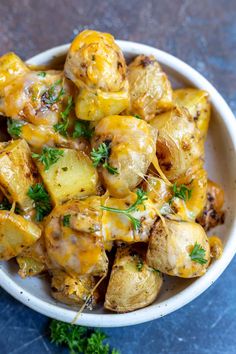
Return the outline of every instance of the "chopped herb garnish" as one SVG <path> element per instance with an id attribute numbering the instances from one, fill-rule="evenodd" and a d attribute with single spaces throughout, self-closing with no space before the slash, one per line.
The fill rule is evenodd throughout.
<path id="1" fill-rule="evenodd" d="M 37 183 L 29 188 L 27 195 L 34 201 L 34 205 L 36 210 L 36 221 L 42 221 L 44 217 L 45 216 L 49 214 L 52 208 L 49 195 L 42 184 L 41 183 Z"/>
<path id="2" fill-rule="evenodd" d="M 73 138 L 86 137 L 84 138 L 90 139 L 92 136 L 94 132 L 94 129 L 90 128 L 90 123 L 86 121 L 76 121 L 74 130 L 73 134 Z"/>
<path id="3" fill-rule="evenodd" d="M 68 169 L 68 167 L 62 167 L 62 169 L 65 173 Z"/>
<path id="4" fill-rule="evenodd" d="M 23 123 L 22 122 L 18 120 L 8 119 L 7 122 L 7 130 L 9 134 L 13 137 L 19 137 L 21 133 L 22 126 L 25 124 Z"/>
<path id="5" fill-rule="evenodd" d="M 140 115 L 136 114 L 133 116 L 138 119 L 142 119 L 142 117 Z"/>
<path id="6" fill-rule="evenodd" d="M 175 182 L 172 188 L 173 195 L 171 199 L 169 200 L 169 204 L 171 204 L 173 202 L 174 198 L 179 198 L 185 201 L 188 201 L 191 197 L 192 193 L 192 189 L 188 188 L 185 184 L 182 184 L 178 186 L 177 185 Z"/>
<path id="7" fill-rule="evenodd" d="M 108 343 L 104 344 L 104 340 L 107 339 L 106 334 L 98 330 L 94 330 L 84 327 L 70 324 L 55 320 L 52 320 L 50 326 L 50 332 L 51 342 L 57 345 L 64 345 L 68 347 L 70 354 L 77 354 L 81 353 L 86 354 L 120 354 L 116 349 L 111 349 Z"/>
<path id="8" fill-rule="evenodd" d="M 137 263 L 136 266 L 136 267 L 139 272 L 142 271 L 144 264 L 142 259 L 140 258 L 139 258 Z"/>
<path id="9" fill-rule="evenodd" d="M 74 106 L 74 104 L 72 96 L 69 96 L 68 98 L 68 102 L 66 107 L 64 111 L 60 113 L 62 120 L 61 122 L 56 124 L 53 126 L 55 131 L 59 132 L 60 134 L 65 136 L 67 135 L 67 131 L 69 123 L 69 121 L 68 117 L 70 113 L 70 112 Z"/>
<path id="10" fill-rule="evenodd" d="M 196 242 L 191 252 L 190 251 L 190 256 L 191 260 L 198 263 L 202 265 L 207 263 L 208 261 L 204 258 L 206 253 L 205 249 L 201 247 L 201 245 Z"/>
<path id="11" fill-rule="evenodd" d="M 51 166 L 51 165 L 55 164 L 64 153 L 64 151 L 59 149 L 47 147 L 44 147 L 42 153 L 40 154 L 33 153 L 32 156 L 34 158 L 41 162 L 45 167 L 45 172 L 47 169 L 48 171 Z"/>
<path id="12" fill-rule="evenodd" d="M 91 154 L 91 158 L 93 162 L 94 167 L 96 167 L 99 165 L 101 165 L 108 170 L 109 173 L 114 174 L 118 174 L 118 172 L 117 168 L 113 167 L 114 166 L 109 165 L 108 161 L 110 154 L 110 142 L 104 142 L 99 145 L 97 149 L 94 149 L 93 147 Z"/>
<path id="13" fill-rule="evenodd" d="M 42 101 L 47 104 L 50 105 L 51 105 L 59 101 L 61 97 L 65 94 L 65 92 L 64 88 L 61 88 L 57 96 L 55 94 L 55 90 L 56 86 L 60 85 L 62 83 L 62 79 L 58 80 L 47 90 L 43 93 L 42 97 Z"/>
<path id="14" fill-rule="evenodd" d="M 68 227 L 70 226 L 70 219 L 71 215 L 69 214 L 65 215 L 63 217 L 63 226 Z"/>
<path id="15" fill-rule="evenodd" d="M 46 76 L 46 72 L 44 71 L 40 72 L 37 74 L 37 75 L 43 78 Z"/>
<path id="16" fill-rule="evenodd" d="M 117 213 L 124 214 L 129 218 L 134 228 L 134 230 L 138 230 L 140 228 L 141 224 L 140 220 L 139 220 L 131 215 L 132 212 L 138 211 L 138 208 L 136 208 L 140 205 L 143 205 L 146 200 L 148 199 L 146 193 L 146 192 L 141 189 L 137 189 L 136 194 L 137 194 L 137 198 L 134 204 L 133 204 L 127 209 L 121 209 L 110 207 L 105 206 L 101 206 L 101 209 L 104 210 Z"/>

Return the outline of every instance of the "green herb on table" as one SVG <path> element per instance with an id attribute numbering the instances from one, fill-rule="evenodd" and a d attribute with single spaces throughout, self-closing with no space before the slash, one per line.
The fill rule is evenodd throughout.
<path id="1" fill-rule="evenodd" d="M 206 253 L 205 249 L 201 247 L 201 245 L 196 242 L 191 252 L 190 251 L 190 256 L 191 260 L 198 263 L 202 265 L 207 263 L 208 261 L 204 258 Z"/>
<path id="2" fill-rule="evenodd" d="M 172 188 L 173 195 L 171 199 L 169 200 L 169 204 L 171 204 L 173 202 L 174 198 L 178 198 L 184 200 L 184 201 L 188 201 L 191 197 L 192 193 L 192 189 L 188 188 L 185 184 L 181 184 L 178 186 L 175 182 Z"/>
<path id="3" fill-rule="evenodd" d="M 101 209 L 104 210 L 111 212 L 123 214 L 127 216 L 130 220 L 133 226 L 134 230 L 138 230 L 141 226 L 141 221 L 131 215 L 131 213 L 137 211 L 138 209 L 137 207 L 144 204 L 144 200 L 145 202 L 148 198 L 147 197 L 147 193 L 141 189 L 137 189 L 136 194 L 137 194 L 137 198 L 135 202 L 127 209 L 121 209 L 110 207 L 105 206 L 101 206 Z"/>
<path id="4" fill-rule="evenodd" d="M 44 71 L 40 72 L 36 75 L 42 77 L 43 78 L 46 76 L 46 72 Z"/>
<path id="5" fill-rule="evenodd" d="M 58 161 L 61 156 L 63 156 L 64 152 L 64 151 L 59 149 L 48 147 L 44 147 L 42 153 L 40 154 L 33 153 L 32 156 L 34 158 L 41 162 L 45 167 L 45 171 L 49 170 L 50 167 Z"/>
<path id="6" fill-rule="evenodd" d="M 62 83 L 62 79 L 58 80 L 54 83 L 54 84 L 50 86 L 48 90 L 47 90 L 42 94 L 41 98 L 44 103 L 48 105 L 53 105 L 53 104 L 58 102 L 65 93 L 64 87 L 63 89 L 62 87 L 57 95 L 56 94 L 56 87 Z"/>
<path id="7" fill-rule="evenodd" d="M 104 142 L 100 144 L 97 149 L 94 149 L 93 147 L 91 154 L 91 158 L 93 162 L 94 167 L 101 165 L 105 168 L 106 168 L 109 173 L 112 174 L 118 174 L 118 172 L 117 168 L 114 167 L 109 164 L 108 161 L 110 155 L 110 151 L 111 147 L 110 146 L 110 142 Z"/>
<path id="8" fill-rule="evenodd" d="M 68 99 L 67 105 L 64 111 L 60 113 L 62 120 L 60 123 L 58 123 L 53 126 L 55 131 L 60 133 L 60 134 L 65 136 L 67 135 L 67 131 L 69 123 L 69 121 L 68 117 L 71 111 L 74 106 L 74 104 L 72 96 L 69 96 Z"/>
<path id="9" fill-rule="evenodd" d="M 89 329 L 85 327 L 69 324 L 56 320 L 52 320 L 50 326 L 50 332 L 51 342 L 59 346 L 64 345 L 68 347 L 70 354 L 119 354 L 119 351 L 113 349 L 111 350 L 109 343 L 104 343 L 104 340 L 108 338 L 102 331 Z"/>
<path id="10" fill-rule="evenodd" d="M 70 219 L 71 215 L 69 214 L 65 215 L 63 217 L 63 226 L 68 227 L 70 226 Z"/>
<path id="11" fill-rule="evenodd" d="M 77 138 L 84 137 L 88 139 L 90 139 L 92 136 L 94 132 L 94 129 L 90 128 L 90 123 L 86 121 L 76 121 L 74 130 L 73 134 L 73 138 Z"/>
<path id="12" fill-rule="evenodd" d="M 45 216 L 49 214 L 52 208 L 49 195 L 42 184 L 41 183 L 37 183 L 29 188 L 27 195 L 34 201 L 34 204 L 36 212 L 36 221 L 42 221 L 44 217 Z"/>
<path id="13" fill-rule="evenodd" d="M 8 119 L 7 122 L 7 130 L 9 134 L 13 137 L 20 137 L 22 126 L 25 124 L 23 123 L 22 122 L 18 120 Z"/>

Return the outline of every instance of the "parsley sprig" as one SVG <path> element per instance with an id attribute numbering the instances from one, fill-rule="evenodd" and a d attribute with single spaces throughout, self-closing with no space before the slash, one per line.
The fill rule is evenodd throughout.
<path id="1" fill-rule="evenodd" d="M 89 122 L 85 121 L 76 121 L 74 130 L 73 134 L 73 138 L 86 137 L 84 138 L 90 139 L 92 136 L 94 132 L 94 129 L 91 129 L 89 125 L 90 125 Z"/>
<path id="2" fill-rule="evenodd" d="M 63 226 L 68 227 L 70 226 L 70 220 L 71 214 L 66 214 L 68 215 L 64 215 L 63 218 L 63 223 L 62 221 L 63 225 Z"/>
<path id="3" fill-rule="evenodd" d="M 106 168 L 109 173 L 115 175 L 113 174 L 118 174 L 118 172 L 117 168 L 111 166 L 108 162 L 108 161 L 110 154 L 111 146 L 110 148 L 111 143 L 110 141 L 108 142 L 104 142 L 99 145 L 97 149 L 93 148 L 91 154 L 91 158 L 93 162 L 94 167 L 101 165 L 105 168 Z"/>
<path id="4" fill-rule="evenodd" d="M 63 156 L 64 152 L 64 151 L 59 149 L 48 147 L 44 147 L 41 154 L 33 153 L 32 156 L 34 158 L 41 162 L 45 167 L 45 171 L 49 170 L 50 167 L 58 161 L 61 156 Z"/>
<path id="5" fill-rule="evenodd" d="M 53 105 L 53 104 L 58 102 L 65 93 L 65 91 L 63 87 L 62 87 L 57 95 L 56 96 L 55 89 L 56 87 L 62 83 L 62 79 L 58 79 L 54 84 L 50 86 L 48 90 L 47 90 L 43 93 L 41 98 L 44 103 L 48 105 Z"/>
<path id="6" fill-rule="evenodd" d="M 46 72 L 44 71 L 42 71 L 38 73 L 37 76 L 42 77 L 42 78 L 46 77 Z"/>
<path id="7" fill-rule="evenodd" d="M 172 187 L 173 196 L 172 197 L 169 201 L 169 205 L 170 204 L 173 202 L 174 198 L 178 198 L 184 200 L 184 201 L 188 201 L 191 197 L 192 193 L 192 189 L 188 188 L 185 184 L 181 184 L 178 186 L 175 181 Z"/>
<path id="8" fill-rule="evenodd" d="M 22 126 L 25 124 L 23 123 L 22 122 L 18 120 L 8 119 L 7 124 L 7 130 L 9 134 L 13 137 L 19 137 L 21 134 L 21 132 Z"/>
<path id="9" fill-rule="evenodd" d="M 134 230 L 138 230 L 140 228 L 141 224 L 140 220 L 139 220 L 131 215 L 131 213 L 136 211 L 139 209 L 137 208 L 139 205 L 143 205 L 144 201 L 145 201 L 149 198 L 147 198 L 147 193 L 141 189 L 137 189 L 136 194 L 137 194 L 137 198 L 135 202 L 127 209 L 121 209 L 110 207 L 105 206 L 101 206 L 101 209 L 106 211 L 118 213 L 126 215 L 130 220 L 133 226 Z"/>
<path id="10" fill-rule="evenodd" d="M 198 263 L 202 265 L 207 263 L 208 261 L 204 258 L 206 253 L 205 249 L 201 247 L 201 245 L 196 242 L 195 242 L 194 246 L 191 252 L 190 251 L 190 256 L 191 260 Z"/>
<path id="11" fill-rule="evenodd" d="M 144 264 L 142 259 L 140 258 L 139 258 L 136 265 L 137 270 L 140 272 L 142 271 Z"/>
<path id="12" fill-rule="evenodd" d="M 104 341 L 108 337 L 103 332 L 96 330 L 89 329 L 85 327 L 69 324 L 56 320 L 52 320 L 50 327 L 50 331 L 51 341 L 57 345 L 65 345 L 69 348 L 70 354 L 110 354 L 119 354 L 119 351 L 115 350 L 116 349 L 111 350 L 108 343 L 105 344 Z"/>
<path id="13" fill-rule="evenodd" d="M 41 183 L 37 183 L 29 188 L 27 195 L 34 201 L 34 203 L 36 211 L 36 221 L 42 221 L 44 217 L 45 216 L 49 214 L 52 208 L 49 195 L 42 184 Z"/>
<path id="14" fill-rule="evenodd" d="M 68 117 L 71 111 L 74 106 L 73 97 L 69 95 L 67 105 L 64 111 L 60 113 L 61 118 L 62 120 L 61 122 L 56 124 L 53 126 L 55 131 L 60 133 L 62 135 L 67 136 L 67 131 L 69 123 L 69 121 Z"/>

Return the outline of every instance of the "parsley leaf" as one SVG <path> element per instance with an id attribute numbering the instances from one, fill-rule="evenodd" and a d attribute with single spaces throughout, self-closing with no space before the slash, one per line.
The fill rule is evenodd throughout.
<path id="1" fill-rule="evenodd" d="M 76 121 L 74 130 L 73 134 L 73 138 L 85 137 L 86 138 L 90 139 L 92 136 L 94 132 L 94 129 L 91 129 L 90 126 L 89 122 L 85 121 Z"/>
<path id="2" fill-rule="evenodd" d="M 37 183 L 29 188 L 27 195 L 34 201 L 34 203 L 36 211 L 36 221 L 42 221 L 44 217 L 45 216 L 49 214 L 52 208 L 50 200 L 49 195 L 42 184 L 41 183 Z"/>
<path id="3" fill-rule="evenodd" d="M 194 246 L 191 252 L 190 251 L 190 256 L 191 260 L 198 263 L 202 265 L 207 263 L 208 261 L 204 258 L 206 253 L 205 249 L 201 247 L 201 245 L 196 242 L 195 242 Z"/>
<path id="4" fill-rule="evenodd" d="M 60 99 L 65 93 L 65 92 L 64 88 L 61 88 L 57 96 L 55 94 L 55 90 L 56 86 L 60 85 L 62 83 L 62 79 L 59 79 L 47 90 L 42 94 L 41 98 L 44 103 L 48 105 L 52 105 L 60 100 Z"/>
<path id="5" fill-rule="evenodd" d="M 33 153 L 32 156 L 34 158 L 41 162 L 45 167 L 45 171 L 49 170 L 50 167 L 58 161 L 61 156 L 63 156 L 64 152 L 64 151 L 59 149 L 48 147 L 44 147 L 42 153 L 40 154 Z"/>
<path id="6" fill-rule="evenodd" d="M 22 124 L 22 122 L 18 120 L 8 119 L 7 124 L 7 130 L 9 134 L 13 137 L 19 137 L 21 133 L 21 129 L 24 124 L 23 122 Z"/>
<path id="7" fill-rule="evenodd" d="M 144 264 L 142 259 L 140 258 L 139 258 L 137 263 L 136 266 L 136 267 L 139 272 L 142 271 Z"/>
<path id="8" fill-rule="evenodd" d="M 179 198 L 185 201 L 188 201 L 191 197 L 192 193 L 192 189 L 188 188 L 185 184 L 180 184 L 178 187 L 176 183 L 177 182 L 175 182 L 172 188 L 173 195 L 171 199 L 169 200 L 169 204 L 171 204 L 173 202 L 174 198 Z"/>
<path id="9" fill-rule="evenodd" d="M 141 189 L 137 189 L 136 194 L 137 194 L 137 198 L 135 202 L 127 209 L 121 209 L 110 207 L 105 206 L 101 206 L 101 209 L 104 210 L 111 212 L 119 213 L 124 214 L 129 218 L 134 228 L 134 230 L 138 230 L 140 228 L 141 224 L 140 220 L 139 220 L 131 215 L 130 213 L 131 213 L 138 210 L 137 208 L 140 204 L 141 205 L 148 199 L 146 194 L 148 194 L 146 192 Z"/>
<path id="10" fill-rule="evenodd" d="M 70 226 L 70 219 L 71 215 L 69 214 L 65 215 L 64 214 L 63 221 L 63 226 L 68 227 Z"/>
<path id="11" fill-rule="evenodd" d="M 66 107 L 64 111 L 60 113 L 62 120 L 62 122 L 60 123 L 58 123 L 53 126 L 55 131 L 59 132 L 60 134 L 65 136 L 67 135 L 67 131 L 69 123 L 68 117 L 70 113 L 70 112 L 74 106 L 73 97 L 71 96 L 68 97 L 68 102 Z"/>
<path id="12" fill-rule="evenodd" d="M 140 115 L 136 114 L 133 116 L 138 119 L 142 119 Z"/>
<path id="13" fill-rule="evenodd" d="M 46 72 L 44 71 L 40 72 L 36 75 L 42 77 L 43 78 L 46 76 Z"/>
<path id="14" fill-rule="evenodd" d="M 97 167 L 98 165 L 102 165 L 103 167 L 107 169 L 110 174 L 119 174 L 117 168 L 110 166 L 108 162 L 109 157 L 110 153 L 110 142 L 104 142 L 100 144 L 97 149 L 94 149 L 93 147 L 91 154 L 91 158 L 93 162 L 94 167 Z"/>
<path id="15" fill-rule="evenodd" d="M 64 323 L 56 320 L 52 320 L 50 326 L 50 331 L 51 341 L 57 345 L 65 345 L 68 347 L 71 354 L 110 354 L 119 354 L 119 352 L 114 349 L 111 351 L 109 343 L 105 344 L 103 343 L 107 336 L 103 332 L 96 330 L 89 329 L 85 327 Z"/>

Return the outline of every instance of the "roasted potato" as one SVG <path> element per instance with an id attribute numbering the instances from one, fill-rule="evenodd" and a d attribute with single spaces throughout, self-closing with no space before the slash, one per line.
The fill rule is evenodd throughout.
<path id="1" fill-rule="evenodd" d="M 201 138 L 205 139 L 208 130 L 209 122 L 210 118 L 211 108 L 209 100 L 209 94 L 205 91 L 192 88 L 186 88 L 174 90 L 173 94 L 173 98 L 176 104 L 183 107 L 187 108 L 189 112 L 193 118 L 200 132 Z"/>
<path id="2" fill-rule="evenodd" d="M 211 229 L 221 224 L 224 223 L 225 214 L 223 210 L 222 210 L 224 202 L 224 192 L 221 186 L 218 184 L 210 180 L 208 180 L 207 187 L 207 194 L 206 203 L 203 211 L 201 215 L 198 217 L 197 222 L 198 222 L 202 225 L 206 232 L 207 231 Z"/>
<path id="3" fill-rule="evenodd" d="M 74 277 L 60 270 L 53 270 L 52 273 L 51 288 L 52 286 L 52 296 L 57 300 L 63 303 L 70 305 L 83 305 L 87 298 L 87 297 L 91 295 L 91 292 L 96 284 L 94 277 L 87 275 Z M 98 297 L 98 293 L 96 291 L 91 298 L 91 305 L 95 305 Z"/>
<path id="4" fill-rule="evenodd" d="M 73 40 L 66 59 L 64 70 L 67 77 L 73 81 L 80 90 L 76 100 L 76 114 L 78 118 L 86 120 L 98 120 L 108 115 L 118 114 L 127 108 L 129 104 L 129 95 L 128 82 L 126 78 L 126 66 L 124 57 L 120 49 L 116 44 L 113 37 L 109 34 L 87 30 L 81 33 Z"/>
<path id="5" fill-rule="evenodd" d="M 165 225 L 161 219 L 155 224 L 152 230 L 148 247 L 147 256 L 147 263 L 149 266 L 169 275 L 185 278 L 191 278 L 200 276 L 205 273 L 210 261 L 210 249 L 208 239 L 203 228 L 198 223 L 177 221 L 165 219 Z"/>
<path id="6" fill-rule="evenodd" d="M 168 203 L 172 196 L 171 189 L 171 187 L 164 182 L 161 178 L 157 177 L 154 176 L 150 173 L 142 184 L 143 189 L 147 192 L 148 197 L 154 204 L 156 208 L 160 209 L 162 208 L 164 204 Z"/>
<path id="7" fill-rule="evenodd" d="M 14 80 L 18 78 L 20 76 L 30 71 L 29 70 L 28 68 L 22 60 L 15 54 L 11 52 L 4 54 L 0 59 L 0 110 L 0 114 L 3 113 L 4 115 L 4 99 L 3 101 L 4 93 L 4 88 Z"/>
<path id="8" fill-rule="evenodd" d="M 116 312 L 129 312 L 146 306 L 154 302 L 159 292 L 162 285 L 162 278 L 161 274 L 148 266 L 145 260 L 145 248 L 135 245 L 117 249 L 116 255 L 109 281 L 105 299 L 104 307 L 109 310 Z"/>
<path id="9" fill-rule="evenodd" d="M 111 174 L 106 167 L 101 167 L 101 172 L 104 183 L 112 196 L 117 197 L 121 197 L 125 196 L 139 184 L 142 180 L 143 175 L 145 174 L 155 154 L 156 148 L 156 130 L 152 128 L 149 124 L 142 120 L 129 116 L 110 116 L 102 119 L 95 127 L 95 133 L 92 140 L 92 147 L 96 150 L 102 143 L 106 144 L 109 151 L 109 155 L 107 161 L 109 165 L 117 169 L 117 174 Z"/>
<path id="10" fill-rule="evenodd" d="M 76 276 L 88 274 L 86 275 L 102 276 L 107 272 L 108 262 L 102 241 L 101 228 L 101 221 L 100 197 L 91 197 L 81 201 L 70 201 L 60 206 L 55 207 L 52 212 L 48 217 L 45 226 L 45 236 L 47 252 L 53 267 L 66 271 L 68 274 Z"/>
<path id="11" fill-rule="evenodd" d="M 166 111 L 173 107 L 172 96 L 172 90 L 171 85 L 166 74 L 163 72 L 161 67 L 154 56 L 138 55 L 131 63 L 128 67 L 128 79 L 130 87 L 130 113 L 140 115 L 144 120 L 149 121 L 155 117 L 155 115 Z"/>
<path id="12" fill-rule="evenodd" d="M 97 172 L 88 156 L 84 152 L 71 149 L 60 149 L 63 153 L 63 154 L 56 163 L 50 166 L 49 170 L 45 170 L 45 166 L 40 162 L 36 160 L 36 164 L 40 174 L 55 206 L 71 199 L 76 199 L 91 195 L 96 194 L 98 185 L 98 177 Z"/>
<path id="13" fill-rule="evenodd" d="M 221 257 L 223 253 L 223 245 L 221 240 L 218 236 L 212 235 L 214 236 L 209 237 L 210 251 L 211 257 L 217 259 L 221 258 Z"/>
<path id="14" fill-rule="evenodd" d="M 8 260 L 16 256 L 22 252 L 24 248 L 29 246 L 36 242 L 40 238 L 41 234 L 41 229 L 30 221 L 28 221 L 21 216 L 15 214 L 10 211 L 0 211 L 0 260 Z"/>
<path id="15" fill-rule="evenodd" d="M 157 116 L 149 123 L 158 130 L 157 148 L 157 156 L 162 170 L 169 180 L 173 181 L 184 175 L 185 173 L 193 164 L 197 160 L 204 157 L 203 145 L 200 142 L 200 134 L 195 124 L 193 119 L 188 112 L 188 111 L 182 108 L 176 107 L 172 110 Z"/>
<path id="16" fill-rule="evenodd" d="M 28 212 L 33 209 L 33 201 L 28 197 L 27 193 L 31 185 L 35 184 L 37 181 L 36 174 L 37 176 L 37 171 L 32 161 L 31 156 L 31 152 L 27 143 L 23 140 L 17 140 L 4 143 L 0 143 L 0 188 L 2 191 L 11 202 L 16 201 L 23 212 Z"/>

